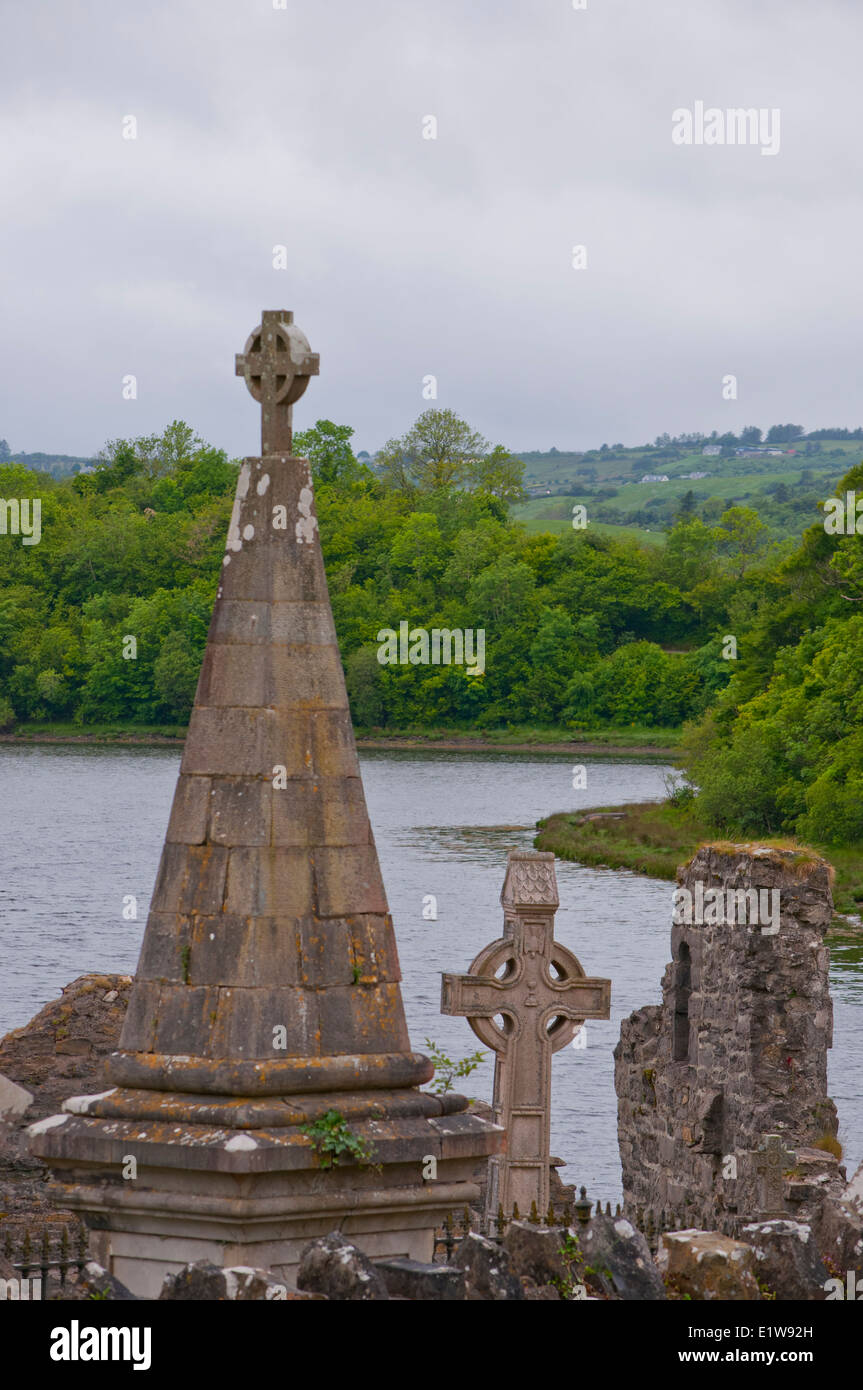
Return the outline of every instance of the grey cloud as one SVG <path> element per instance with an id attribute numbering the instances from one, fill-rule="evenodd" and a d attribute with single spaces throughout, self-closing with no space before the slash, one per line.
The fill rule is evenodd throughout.
<path id="1" fill-rule="evenodd" d="M 422 376 L 438 376 L 440 405 L 451 405 L 490 437 L 515 447 L 587 447 L 606 441 L 642 442 L 662 429 L 725 428 L 794 417 L 808 424 L 859 423 L 856 353 L 860 313 L 857 65 L 863 20 L 853 4 L 798 0 L 592 0 L 578 13 L 566 1 L 436 0 L 436 4 L 338 0 L 273 10 L 271 0 L 123 4 L 46 2 L 3 13 L 5 68 L 0 98 L 3 407 L 0 430 L 14 447 L 88 453 L 110 436 L 155 430 L 177 415 L 237 455 L 256 449 L 255 409 L 233 375 L 233 359 L 262 307 L 293 307 L 323 365 L 296 413 L 299 426 L 322 414 L 355 425 L 357 447 L 375 448 L 420 413 Z M 671 111 L 701 99 L 708 105 L 781 108 L 783 143 L 774 160 L 751 148 L 681 148 L 671 145 Z M 726 371 L 740 378 L 739 402 L 720 399 Z M 121 118 L 131 113 L 140 123 L 136 142 L 121 139 Z M 139 400 L 122 401 L 121 378 L 138 376 Z M 571 247 L 588 246 L 588 270 L 571 269 Z M 271 269 L 275 244 L 288 246 L 288 271 Z M 420 138 L 426 113 L 440 121 L 437 141 Z"/>

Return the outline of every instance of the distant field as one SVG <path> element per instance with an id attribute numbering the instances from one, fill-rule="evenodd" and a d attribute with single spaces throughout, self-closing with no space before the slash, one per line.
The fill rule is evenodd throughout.
<path id="1" fill-rule="evenodd" d="M 525 463 L 525 483 L 527 487 L 548 487 L 555 491 L 561 487 L 572 487 L 574 492 L 585 478 L 584 469 L 596 470 L 593 485 L 616 484 L 644 473 L 665 473 L 672 479 L 685 472 L 704 471 L 727 478 L 736 477 L 764 481 L 786 479 L 789 472 L 798 477 L 801 469 L 810 468 L 813 472 L 832 471 L 838 477 L 856 462 L 863 460 L 863 441 L 820 441 L 822 453 L 806 456 L 804 442 L 793 457 L 778 459 L 729 459 L 711 458 L 702 455 L 700 446 L 677 459 L 661 459 L 654 448 L 626 449 L 610 456 L 593 453 L 588 457 L 571 452 L 554 455 L 532 452 L 518 454 Z"/>
<path id="2" fill-rule="evenodd" d="M 590 467 L 596 469 L 595 479 L 575 479 L 565 492 L 534 496 L 512 510 L 511 515 L 532 533 L 544 531 L 560 534 L 570 528 L 572 509 L 577 502 L 585 507 L 590 525 L 601 533 L 627 537 L 647 545 L 661 545 L 684 495 L 692 493 L 694 512 L 698 515 L 709 501 L 713 504 L 705 514 L 715 526 L 723 509 L 735 505 L 748 506 L 760 514 L 774 542 L 798 535 L 822 518 L 818 502 L 832 493 L 842 475 L 863 458 L 863 441 L 824 441 L 820 454 L 751 459 L 702 457 L 699 452 L 668 463 L 645 457 L 638 461 L 637 473 L 666 474 L 669 482 L 636 482 L 631 471 L 622 477 L 610 475 L 624 466 L 621 461 L 590 460 Z M 785 490 L 779 501 L 764 489 L 782 484 Z M 702 479 L 684 478 L 679 474 L 702 470 L 709 475 Z M 614 490 L 614 496 L 599 498 L 598 490 Z"/>
<path id="3" fill-rule="evenodd" d="M 743 502 L 761 492 L 771 483 L 787 483 L 800 479 L 801 464 L 797 463 L 782 470 L 741 477 L 712 476 L 701 480 L 670 479 L 668 483 L 629 483 L 620 486 L 617 497 L 609 500 L 624 507 L 644 507 L 654 500 L 661 500 L 670 496 L 681 497 L 691 489 L 697 504 L 711 497 L 734 499 Z M 828 467 L 808 466 L 814 480 L 819 480 L 829 489 L 842 471 L 832 461 Z"/>
<path id="4" fill-rule="evenodd" d="M 629 539 L 645 545 L 662 546 L 665 540 L 665 533 L 661 530 L 616 525 L 612 523 L 596 522 L 589 522 L 589 527 L 592 531 L 618 539 Z M 572 529 L 568 511 L 566 519 L 543 519 L 539 517 L 525 517 L 521 515 L 522 509 L 515 509 L 514 519 L 520 521 L 530 534 L 541 533 L 563 534 Z M 568 499 L 557 499 L 565 502 Z"/>
<path id="5" fill-rule="evenodd" d="M 691 490 L 697 503 L 702 503 L 711 497 L 744 501 L 754 496 L 771 483 L 788 483 L 799 480 L 803 465 L 798 462 L 784 469 L 741 477 L 713 476 L 699 480 L 672 478 L 666 483 L 650 483 L 630 482 L 617 484 L 617 495 L 603 504 L 631 508 L 643 508 L 653 501 L 661 501 L 670 497 L 679 498 Z M 564 507 L 569 514 L 574 503 L 581 502 L 588 507 L 598 500 L 575 487 L 570 495 L 537 497 L 514 509 L 516 519 L 552 519 L 551 513 Z M 826 486 L 827 492 L 846 468 L 831 460 L 828 466 L 810 463 L 807 467 L 813 478 L 813 485 Z"/>

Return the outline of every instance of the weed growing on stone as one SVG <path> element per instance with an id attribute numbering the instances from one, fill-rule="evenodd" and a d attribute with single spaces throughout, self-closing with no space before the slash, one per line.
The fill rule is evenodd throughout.
<path id="1" fill-rule="evenodd" d="M 437 1094 L 443 1094 L 452 1090 L 455 1079 L 469 1076 L 485 1059 L 486 1053 L 479 1050 L 457 1062 L 451 1059 L 439 1049 L 434 1041 L 426 1038 L 424 1042 L 430 1058 L 435 1068 L 435 1076 L 430 1088 Z"/>
<path id="2" fill-rule="evenodd" d="M 584 1290 L 584 1277 L 587 1272 L 578 1240 L 572 1231 L 567 1230 L 563 1235 L 560 1251 L 566 1270 L 565 1276 L 555 1278 L 550 1281 L 558 1291 L 562 1300 L 571 1301 L 576 1297 L 576 1291 Z"/>
<path id="3" fill-rule="evenodd" d="M 319 1166 L 323 1169 L 330 1169 L 346 1157 L 362 1166 L 373 1167 L 374 1148 L 352 1129 L 339 1111 L 330 1109 L 307 1126 L 301 1127 L 301 1132 L 309 1137 L 318 1156 Z"/>

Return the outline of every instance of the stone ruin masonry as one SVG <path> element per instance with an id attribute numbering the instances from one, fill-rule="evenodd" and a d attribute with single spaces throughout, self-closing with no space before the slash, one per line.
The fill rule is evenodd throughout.
<path id="1" fill-rule="evenodd" d="M 687 1226 L 736 1233 L 742 1224 L 765 1213 L 765 1193 L 758 1152 L 767 1135 L 777 1135 L 796 1158 L 783 1162 L 784 1207 L 788 1216 L 807 1221 L 843 1175 L 833 1155 L 813 1146 L 837 1131 L 836 1109 L 827 1095 L 827 1051 L 832 1043 L 832 1007 L 828 987 L 829 952 L 823 941 L 833 915 L 829 865 L 813 855 L 753 846 L 707 845 L 677 875 L 679 885 L 694 894 L 699 880 L 707 889 L 779 889 L 781 911 L 778 934 L 767 935 L 744 924 L 674 925 L 671 938 L 673 958 L 663 975 L 663 1004 L 641 1008 L 623 1021 L 615 1058 L 619 1140 L 626 1211 L 633 1217 L 666 1216 Z"/>

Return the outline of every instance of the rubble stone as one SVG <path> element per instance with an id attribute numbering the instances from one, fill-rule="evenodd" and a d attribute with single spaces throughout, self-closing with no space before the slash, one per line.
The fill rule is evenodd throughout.
<path id="1" fill-rule="evenodd" d="M 714 1233 L 695 1229 L 664 1234 L 657 1264 L 670 1297 L 688 1297 L 696 1301 L 757 1301 L 762 1299 L 756 1272 L 757 1266 L 754 1250 L 748 1244 Z"/>
<path id="2" fill-rule="evenodd" d="M 390 1296 L 383 1276 L 366 1255 L 337 1232 L 310 1243 L 303 1251 L 297 1274 L 297 1286 L 301 1291 L 323 1294 L 333 1301 L 361 1301 L 386 1300 Z"/>
<path id="3" fill-rule="evenodd" d="M 521 1301 L 525 1296 L 521 1283 L 514 1271 L 509 1253 L 494 1242 L 474 1232 L 470 1232 L 461 1242 L 455 1256 L 455 1265 L 465 1273 L 468 1300 Z"/>

